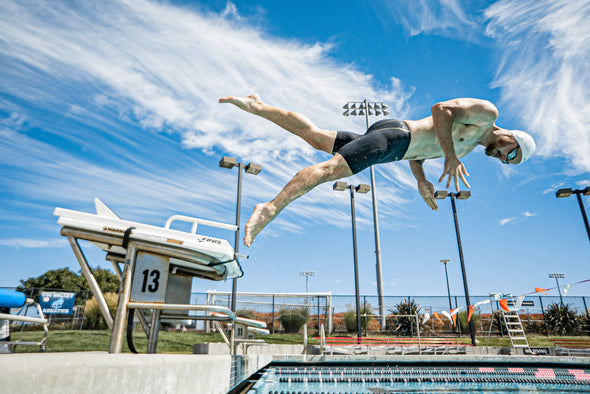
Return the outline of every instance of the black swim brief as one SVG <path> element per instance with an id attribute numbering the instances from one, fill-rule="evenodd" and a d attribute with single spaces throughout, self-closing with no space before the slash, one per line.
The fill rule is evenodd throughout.
<path id="1" fill-rule="evenodd" d="M 410 144 L 411 135 L 408 127 L 405 122 L 397 120 L 382 120 L 372 124 L 364 135 L 348 132 L 338 131 L 334 143 L 333 154 L 338 153 L 343 156 L 354 175 L 373 165 L 401 160 L 405 154 Z"/>

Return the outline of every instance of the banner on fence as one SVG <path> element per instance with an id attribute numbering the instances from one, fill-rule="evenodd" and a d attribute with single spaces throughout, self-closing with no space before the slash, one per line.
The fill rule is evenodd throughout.
<path id="1" fill-rule="evenodd" d="M 43 313 L 47 315 L 56 314 L 65 315 L 69 315 L 73 314 L 73 309 L 75 301 L 75 297 L 76 293 L 66 292 L 41 292 L 39 303 L 42 309 Z"/>

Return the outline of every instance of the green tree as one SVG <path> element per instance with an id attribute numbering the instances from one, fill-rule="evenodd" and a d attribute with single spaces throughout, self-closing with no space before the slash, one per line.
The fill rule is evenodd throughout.
<path id="1" fill-rule="evenodd" d="M 109 292 L 117 293 L 119 292 L 120 282 L 118 278 L 112 271 L 98 267 L 94 269 L 93 268 L 93 272 L 99 287 L 103 293 L 111 293 Z M 86 282 L 85 278 L 82 279 L 86 288 Z"/>
<path id="2" fill-rule="evenodd" d="M 26 292 L 27 289 L 33 289 L 37 292 L 41 289 L 47 288 L 50 289 L 78 290 L 84 290 L 84 283 L 82 279 L 79 275 L 69 270 L 69 268 L 61 268 L 63 269 L 50 270 L 38 277 L 31 277 L 25 280 L 20 280 L 21 285 L 17 286 L 17 291 Z M 36 297 L 39 294 L 33 293 L 32 296 Z"/>
<path id="3" fill-rule="evenodd" d="M 42 289 L 55 289 L 75 291 L 85 290 L 89 289 L 85 278 L 67 268 L 50 270 L 38 277 L 32 277 L 25 280 L 20 280 L 20 285 L 16 287 L 18 291 L 24 292 L 27 296 L 35 298 L 38 297 L 39 293 Z M 93 272 L 99 286 L 103 293 L 119 291 L 119 280 L 115 274 L 108 270 L 100 268 L 94 268 Z M 32 294 L 30 290 L 33 290 Z"/>

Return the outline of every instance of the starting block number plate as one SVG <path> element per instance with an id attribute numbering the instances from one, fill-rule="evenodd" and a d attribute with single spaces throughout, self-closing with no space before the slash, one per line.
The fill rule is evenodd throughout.
<path id="1" fill-rule="evenodd" d="M 168 281 L 169 261 L 169 257 L 142 252 L 138 252 L 136 259 L 130 300 L 137 302 L 164 302 L 166 294 L 166 286 Z"/>

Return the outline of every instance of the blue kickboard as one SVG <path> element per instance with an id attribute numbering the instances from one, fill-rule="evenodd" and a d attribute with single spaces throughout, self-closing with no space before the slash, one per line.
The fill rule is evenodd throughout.
<path id="1" fill-rule="evenodd" d="M 24 305 L 26 301 L 26 297 L 23 293 L 16 291 L 12 290 L 0 289 L 0 307 L 5 308 L 18 308 Z"/>

